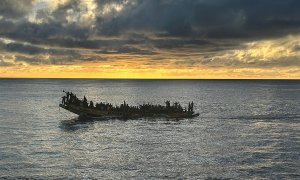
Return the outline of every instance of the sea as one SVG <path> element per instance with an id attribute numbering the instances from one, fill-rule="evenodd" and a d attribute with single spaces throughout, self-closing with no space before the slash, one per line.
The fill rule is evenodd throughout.
<path id="1" fill-rule="evenodd" d="M 94 79 L 0 79 L 0 179 L 207 179 L 211 180 L 234 179 L 300 179 L 300 80 L 134 80 Z M 162 104 L 166 101 L 179 102 L 184 106 L 193 101 L 195 105 L 195 110 L 201 116 L 191 119 L 143 118 L 130 120 L 110 119 L 78 121 L 78 116 L 58 107 L 64 90 L 73 92 L 79 98 L 87 97 L 88 101 L 111 103 L 118 106 L 125 101 L 130 105 L 137 105 L 145 103 Z"/>

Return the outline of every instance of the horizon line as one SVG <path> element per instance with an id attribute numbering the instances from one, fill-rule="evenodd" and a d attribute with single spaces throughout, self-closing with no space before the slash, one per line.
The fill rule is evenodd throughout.
<path id="1" fill-rule="evenodd" d="M 99 78 L 87 77 L 89 78 L 81 77 L 77 78 L 69 77 L 60 77 L 62 78 L 54 77 L 0 77 L 0 79 L 71 79 L 90 79 L 109 80 L 278 80 L 295 81 L 299 81 L 300 79 L 299 77 L 299 79 L 277 78 Z"/>

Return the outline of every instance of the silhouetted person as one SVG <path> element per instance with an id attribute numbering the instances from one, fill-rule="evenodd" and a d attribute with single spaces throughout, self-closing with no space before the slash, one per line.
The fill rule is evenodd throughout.
<path id="1" fill-rule="evenodd" d="M 67 100 L 70 100 L 70 93 L 68 92 L 66 92 L 67 96 Z"/>
<path id="2" fill-rule="evenodd" d="M 87 99 L 84 95 L 83 103 L 83 107 L 88 107 Z"/>
<path id="3" fill-rule="evenodd" d="M 66 96 L 63 96 L 62 99 L 62 104 L 65 105 L 66 103 Z"/>
<path id="4" fill-rule="evenodd" d="M 170 107 L 170 101 L 166 101 L 165 104 L 166 102 L 166 108 L 169 109 Z"/>
<path id="5" fill-rule="evenodd" d="M 90 108 L 94 108 L 94 106 L 93 101 L 90 101 L 90 105 L 89 106 Z"/>

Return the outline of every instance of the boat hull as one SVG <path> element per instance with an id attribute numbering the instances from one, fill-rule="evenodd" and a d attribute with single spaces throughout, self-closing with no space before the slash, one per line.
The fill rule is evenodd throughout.
<path id="1" fill-rule="evenodd" d="M 70 105 L 66 105 L 60 104 L 59 106 L 64 109 L 73 113 L 79 115 L 79 119 L 98 118 L 112 118 L 129 119 L 133 119 L 147 117 L 156 117 L 175 118 L 193 118 L 199 116 L 199 113 L 195 114 L 195 113 L 186 112 L 180 113 L 166 113 L 162 114 L 144 113 L 135 113 L 121 112 L 105 111 L 101 111 L 96 109 L 86 108 L 78 106 Z"/>

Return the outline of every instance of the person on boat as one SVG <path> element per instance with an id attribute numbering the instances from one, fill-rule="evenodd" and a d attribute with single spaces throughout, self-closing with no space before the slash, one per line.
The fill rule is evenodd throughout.
<path id="1" fill-rule="evenodd" d="M 193 113 L 194 112 L 193 107 L 194 109 L 194 105 L 193 100 L 191 104 L 190 101 L 188 107 L 188 112 L 192 112 Z"/>
<path id="2" fill-rule="evenodd" d="M 67 101 L 70 100 L 70 93 L 68 92 L 66 92 L 67 97 Z"/>
<path id="3" fill-rule="evenodd" d="M 83 107 L 88 107 L 87 99 L 84 95 L 83 103 Z"/>
<path id="4" fill-rule="evenodd" d="M 71 101 L 74 97 L 74 95 L 71 91 L 70 96 Z"/>
<path id="5" fill-rule="evenodd" d="M 93 101 L 90 101 L 89 107 L 92 108 L 94 108 L 94 105 Z"/>
<path id="6" fill-rule="evenodd" d="M 62 99 L 62 104 L 65 105 L 66 103 L 66 96 L 63 96 Z"/>
<path id="7" fill-rule="evenodd" d="M 183 110 L 182 106 L 178 103 L 178 111 L 182 112 Z"/>
<path id="8" fill-rule="evenodd" d="M 166 101 L 165 104 L 166 102 L 166 109 L 169 109 L 170 107 L 170 101 Z"/>

